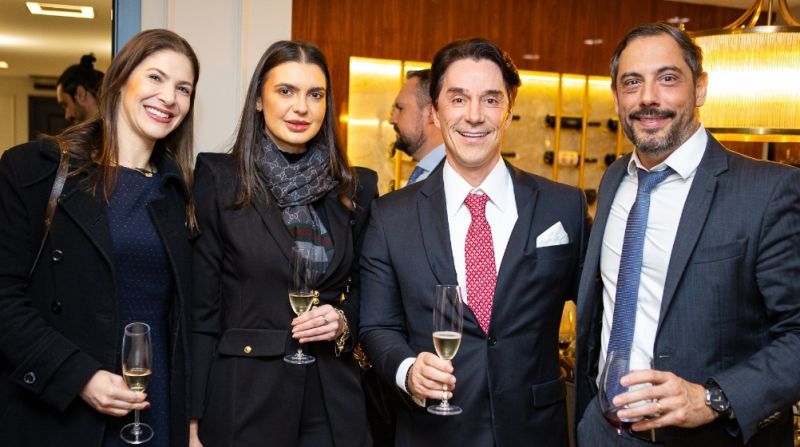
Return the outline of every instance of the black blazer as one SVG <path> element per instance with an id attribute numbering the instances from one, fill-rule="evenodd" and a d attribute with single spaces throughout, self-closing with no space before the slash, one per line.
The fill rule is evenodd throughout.
<path id="1" fill-rule="evenodd" d="M 100 368 L 120 374 L 118 367 L 121 338 L 117 311 L 111 240 L 102 195 L 92 196 L 79 185 L 89 173 L 69 177 L 64 187 L 41 258 L 26 291 L 25 282 L 42 238 L 44 214 L 59 160 L 57 148 L 50 142 L 32 142 L 10 149 L 0 158 L 0 441 L 3 445 L 28 446 L 100 445 L 108 416 L 100 415 L 78 396 L 86 382 Z M 185 306 L 190 294 L 190 236 L 185 224 L 185 188 L 174 164 L 163 156 L 153 158 L 163 177 L 161 192 L 163 196 L 150 202 L 148 208 L 166 250 L 175 286 L 170 308 L 170 333 L 171 445 L 179 446 L 188 444 L 187 325 Z"/>
<path id="2" fill-rule="evenodd" d="M 709 134 L 706 150 L 696 173 L 682 213 L 668 268 L 654 348 L 654 369 L 672 372 L 688 381 L 704 385 L 710 377 L 719 382 L 737 416 L 734 424 L 720 420 L 696 429 L 668 428 L 664 433 L 668 446 L 741 446 L 792 446 L 792 403 L 800 399 L 800 170 L 783 165 L 753 160 L 726 150 Z M 602 282 L 599 271 L 603 235 L 614 196 L 625 174 L 630 156 L 626 156 L 610 166 L 601 183 L 596 219 L 589 243 L 578 299 L 578 342 L 576 373 L 576 418 L 578 422 L 596 392 L 602 311 Z"/>
<path id="3" fill-rule="evenodd" d="M 574 297 L 588 229 L 585 198 L 580 190 L 520 171 L 508 165 L 514 188 L 518 218 L 511 234 L 498 274 L 489 334 L 484 334 L 472 312 L 465 307 L 462 340 L 458 354 L 453 361 L 457 383 L 452 401 L 465 411 L 457 417 L 434 416 L 404 397 L 405 405 L 399 409 L 396 442 L 400 447 L 437 446 L 564 446 L 568 444 L 565 390 L 558 363 L 557 336 L 564 301 Z M 425 180 L 384 196 L 374 204 L 362 255 L 362 311 L 361 342 L 382 378 L 404 396 L 394 384 L 396 371 L 402 361 L 423 351 L 432 352 L 432 313 L 435 284 L 456 284 L 457 278 L 452 256 L 441 167 Z M 568 244 L 537 248 L 536 237 L 560 221 L 569 238 Z"/>
<path id="4" fill-rule="evenodd" d="M 289 256 L 293 242 L 275 204 L 263 202 L 237 209 L 231 207 L 235 197 L 235 173 L 233 157 L 221 154 L 198 154 L 195 175 L 195 193 L 201 235 L 195 243 L 194 262 L 194 296 L 192 316 L 193 378 L 193 417 L 201 418 L 199 437 L 206 447 L 263 445 L 290 446 L 296 444 L 307 367 L 284 363 L 281 357 L 296 350 L 297 344 L 291 337 L 290 323 L 294 316 L 288 302 Z M 335 189 L 323 198 L 330 233 L 334 242 L 334 257 L 318 285 L 321 301 L 342 308 L 348 320 L 352 336 L 344 353 L 336 358 L 332 342 L 307 344 L 303 349 L 316 357 L 324 402 L 336 446 L 361 447 L 368 443 L 368 427 L 359 369 L 351 354 L 359 322 L 359 291 L 356 271 L 362 229 L 365 225 L 370 204 L 376 193 L 377 176 L 373 171 L 358 169 L 359 190 L 354 200 L 358 208 L 353 213 L 340 203 Z M 340 305 L 339 298 L 350 277 L 354 280 L 349 299 Z"/>

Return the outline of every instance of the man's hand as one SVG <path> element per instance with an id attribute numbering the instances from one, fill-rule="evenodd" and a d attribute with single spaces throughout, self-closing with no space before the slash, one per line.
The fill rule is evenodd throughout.
<path id="1" fill-rule="evenodd" d="M 614 406 L 622 406 L 642 401 L 651 401 L 647 404 L 619 411 L 618 416 L 622 419 L 635 419 L 641 417 L 647 417 L 631 426 L 633 431 L 643 431 L 670 426 L 686 428 L 695 428 L 712 422 L 716 417 L 716 413 L 705 405 L 705 390 L 703 386 L 686 381 L 670 372 L 654 370 L 638 370 L 632 371 L 621 379 L 621 384 L 627 388 L 639 384 L 653 384 L 615 396 L 614 401 Z"/>
<path id="2" fill-rule="evenodd" d="M 417 357 L 409 371 L 408 390 L 417 400 L 428 399 L 442 400 L 445 395 L 448 400 L 453 396 L 451 391 L 455 388 L 456 379 L 453 373 L 452 362 L 441 359 L 433 353 L 425 352 L 421 352 Z"/>
<path id="3" fill-rule="evenodd" d="M 80 394 L 81 398 L 97 411 L 103 414 L 120 417 L 126 415 L 131 411 L 136 409 L 140 410 L 149 408 L 150 404 L 145 401 L 146 394 L 132 391 L 128 388 L 123 378 L 120 376 L 104 370 L 98 370 L 90 379 L 86 384 Z"/>

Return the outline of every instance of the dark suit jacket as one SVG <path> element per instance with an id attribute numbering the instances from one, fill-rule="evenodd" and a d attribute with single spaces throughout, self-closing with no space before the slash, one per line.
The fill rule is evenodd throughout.
<path id="1" fill-rule="evenodd" d="M 688 381 L 703 385 L 711 377 L 722 387 L 735 412 L 740 433 L 739 440 L 726 433 L 726 428 L 736 432 L 736 423 L 726 427 L 721 421 L 694 430 L 670 429 L 664 434 L 673 438 L 669 446 L 742 446 L 742 439 L 756 446 L 791 446 L 791 404 L 800 398 L 800 170 L 782 165 L 758 161 L 727 151 L 709 133 L 709 141 L 684 206 L 668 269 L 654 349 L 654 367 L 659 370 L 670 371 Z M 610 207 L 631 155 L 612 164 L 602 180 L 596 218 L 589 244 L 578 300 L 578 341 L 576 383 L 576 421 L 580 419 L 588 403 L 596 392 L 597 362 L 599 356 L 602 308 L 602 281 L 599 275 L 600 250 Z"/>
<path id="2" fill-rule="evenodd" d="M 9 149 L 0 159 L 0 444 L 12 446 L 77 446 L 100 445 L 108 416 L 101 415 L 82 400 L 79 394 L 90 377 L 100 368 L 119 374 L 122 329 L 118 322 L 111 237 L 102 196 L 88 194 L 81 184 L 87 178 L 88 172 L 68 177 L 58 204 L 41 258 L 26 290 L 25 283 L 42 238 L 45 209 L 59 161 L 58 149 L 50 142 L 35 142 Z M 165 158 L 154 154 L 154 160 L 162 175 L 161 196 L 147 205 L 167 254 L 174 284 L 170 310 L 170 400 L 171 445 L 182 446 L 188 443 L 187 332 L 188 320 L 185 307 L 190 294 L 190 235 L 185 225 L 185 188 L 174 164 Z"/>
<path id="3" fill-rule="evenodd" d="M 290 446 L 297 443 L 306 375 L 310 366 L 285 364 L 282 356 L 296 351 L 298 345 L 291 337 L 290 322 L 295 316 L 288 302 L 289 258 L 293 241 L 282 219 L 279 208 L 272 203 L 255 201 L 253 205 L 237 209 L 230 207 L 236 197 L 234 161 L 229 154 L 199 154 L 195 174 L 195 194 L 201 234 L 194 246 L 194 295 L 192 316 L 193 416 L 201 419 L 200 438 L 206 447 L 267 445 Z M 322 304 L 331 304 L 343 309 L 350 325 L 352 338 L 341 358 L 335 356 L 333 342 L 306 344 L 303 350 L 315 356 L 322 388 L 322 396 L 336 446 L 362 447 L 368 443 L 368 429 L 359 369 L 350 352 L 358 335 L 358 278 L 353 269 L 358 266 L 359 240 L 367 220 L 370 203 L 376 195 L 377 175 L 372 171 L 358 168 L 360 190 L 354 199 L 358 208 L 352 213 L 340 203 L 335 189 L 323 198 L 330 233 L 334 243 L 334 256 L 317 286 Z M 351 276 L 354 280 L 349 299 L 340 305 L 339 298 Z"/>
<path id="4" fill-rule="evenodd" d="M 529 446 L 567 446 L 565 391 L 558 364 L 557 339 L 560 317 L 565 300 L 572 298 L 588 232 L 585 201 L 581 191 L 509 167 L 515 193 L 518 216 L 499 270 L 489 333 L 482 332 L 473 313 L 466 308 L 461 348 L 453 361 L 457 381 L 453 402 L 463 408 L 464 414 L 451 417 L 434 416 L 407 400 L 407 405 L 398 410 L 397 446 Z M 428 179 L 384 196 L 374 204 L 362 255 L 361 342 L 377 371 L 387 383 L 394 384 L 396 371 L 402 361 L 423 351 L 432 352 L 432 314 L 435 284 L 457 284 L 451 249 L 442 174 L 440 167 Z M 569 237 L 569 245 L 536 248 L 536 237 L 560 220 Z"/>

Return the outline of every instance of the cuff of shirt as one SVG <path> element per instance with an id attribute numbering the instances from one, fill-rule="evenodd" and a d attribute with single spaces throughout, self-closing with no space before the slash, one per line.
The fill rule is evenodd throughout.
<path id="1" fill-rule="evenodd" d="M 426 399 L 418 399 L 412 395 L 406 387 L 406 377 L 410 368 L 413 364 L 417 358 L 411 357 L 407 358 L 400 364 L 396 373 L 395 380 L 397 387 L 404 391 L 417 405 L 421 407 L 425 407 L 426 403 Z"/>

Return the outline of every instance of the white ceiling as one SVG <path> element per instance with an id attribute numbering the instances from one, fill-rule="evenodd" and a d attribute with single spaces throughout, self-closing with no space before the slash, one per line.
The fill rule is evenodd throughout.
<path id="1" fill-rule="evenodd" d="M 10 69 L 0 69 L 0 77 L 13 76 L 57 76 L 68 66 L 79 62 L 82 55 L 93 51 L 98 60 L 95 67 L 104 71 L 110 61 L 112 24 L 111 20 L 112 0 L 46 0 L 54 3 L 90 6 L 95 7 L 95 19 L 80 19 L 46 16 L 35 16 L 30 14 L 25 5 L 25 0 L 0 0 L 0 59 L 9 62 Z M 753 4 L 753 0 L 663 0 L 733 7 L 746 8 Z M 795 10 L 795 17 L 799 17 L 800 0 L 788 0 L 788 4 Z"/>
<path id="2" fill-rule="evenodd" d="M 83 19 L 37 15 L 31 15 L 25 4 L 25 0 L 0 0 L 0 59 L 9 63 L 9 69 L 0 69 L 0 77 L 13 76 L 59 76 L 64 69 L 70 65 L 79 63 L 81 55 L 93 52 L 97 60 L 95 66 L 104 71 L 109 64 L 111 56 L 111 46 L 112 24 L 111 18 L 112 0 L 45 0 L 46 3 L 91 6 L 95 9 L 95 17 L 91 19 Z"/>

